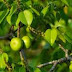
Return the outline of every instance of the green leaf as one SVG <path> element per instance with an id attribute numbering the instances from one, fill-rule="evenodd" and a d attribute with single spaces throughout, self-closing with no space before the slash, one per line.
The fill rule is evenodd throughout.
<path id="1" fill-rule="evenodd" d="M 70 43 L 72 44 L 72 39 L 71 39 L 66 35 L 64 35 L 65 39 Z"/>
<path id="2" fill-rule="evenodd" d="M 2 55 L 3 61 L 5 59 L 7 63 L 8 61 L 8 54 L 7 53 L 3 53 Z"/>
<path id="3" fill-rule="evenodd" d="M 64 37 L 61 33 L 61 31 L 60 33 L 57 29 L 58 36 L 65 44 L 66 42 L 66 41 Z"/>
<path id="4" fill-rule="evenodd" d="M 45 33 L 45 38 L 51 45 L 51 47 L 54 43 L 56 39 L 57 35 L 57 31 L 54 27 L 53 29 L 47 29 Z"/>
<path id="5" fill-rule="evenodd" d="M 30 7 L 39 17 L 40 15 L 40 13 L 35 9 L 31 6 Z"/>
<path id="6" fill-rule="evenodd" d="M 10 25 L 11 23 L 11 16 L 9 14 L 7 17 L 7 21 Z"/>
<path id="7" fill-rule="evenodd" d="M 0 25 L 1 23 L 4 19 L 8 13 L 9 11 L 9 9 L 8 9 L 4 11 L 0 11 Z"/>
<path id="8" fill-rule="evenodd" d="M 2 54 L 0 54 L 0 69 L 5 69 L 6 67 L 5 61 L 4 60 Z"/>
<path id="9" fill-rule="evenodd" d="M 72 38 L 72 30 L 71 29 L 67 27 L 66 29 L 66 33 L 65 33 L 71 40 Z"/>
<path id="10" fill-rule="evenodd" d="M 32 14 L 29 10 L 25 10 L 22 12 L 20 12 L 18 18 L 19 16 L 18 22 L 20 21 L 24 24 L 30 26 L 33 20 L 33 15 Z M 19 19 L 20 19 L 20 20 L 19 21 Z M 17 23 L 17 24 L 18 24 L 19 23 Z"/>
<path id="11" fill-rule="evenodd" d="M 27 23 L 30 27 L 31 24 L 33 19 L 33 15 L 32 14 L 29 10 L 25 10 L 24 13 Z"/>
<path id="12" fill-rule="evenodd" d="M 32 4 L 31 0 L 30 0 L 26 2 L 26 5 L 31 6 L 29 5 L 33 5 Z"/>
<path id="13" fill-rule="evenodd" d="M 19 70 L 19 72 L 26 72 L 25 68 L 24 67 L 20 67 Z"/>
<path id="14" fill-rule="evenodd" d="M 3 0 L 0 0 L 0 2 L 3 2 Z"/>
<path id="15" fill-rule="evenodd" d="M 38 68 L 34 69 L 34 72 L 40 72 L 42 71 Z"/>
<path id="16" fill-rule="evenodd" d="M 20 21 L 19 16 L 16 21 L 16 25 L 17 27 Z"/>
<path id="17" fill-rule="evenodd" d="M 55 21 L 55 25 L 56 29 L 58 27 L 63 27 L 64 29 L 66 22 L 65 24 L 65 20 L 61 19 L 59 21 Z"/>
<path id="18" fill-rule="evenodd" d="M 42 9 L 41 13 L 45 16 L 48 10 L 49 5 L 48 7 L 47 5 L 44 9 Z"/>
<path id="19" fill-rule="evenodd" d="M 69 6 L 68 1 L 66 0 L 61 0 L 62 2 L 68 6 Z"/>
<path id="20" fill-rule="evenodd" d="M 18 16 L 17 23 L 16 24 L 17 26 L 20 21 L 24 24 L 27 25 L 27 22 L 25 16 L 23 12 L 20 12 Z"/>
<path id="21" fill-rule="evenodd" d="M 17 10 L 17 6 L 15 4 L 13 5 L 12 6 L 10 10 L 10 12 L 7 17 L 7 22 L 11 25 L 12 24 L 11 20 L 12 16 L 16 11 Z"/>
<path id="22" fill-rule="evenodd" d="M 51 29 L 47 29 L 45 33 L 45 38 L 50 44 L 51 42 Z"/>

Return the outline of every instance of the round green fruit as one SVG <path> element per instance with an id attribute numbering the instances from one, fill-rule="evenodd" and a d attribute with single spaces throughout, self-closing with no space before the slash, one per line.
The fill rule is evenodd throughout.
<path id="1" fill-rule="evenodd" d="M 26 47 L 27 48 L 29 48 L 31 44 L 30 38 L 27 36 L 25 36 L 21 39 L 23 40 Z"/>
<path id="2" fill-rule="evenodd" d="M 69 68 L 72 72 L 72 64 L 70 64 Z"/>
<path id="3" fill-rule="evenodd" d="M 19 38 L 16 37 L 11 40 L 10 45 L 12 50 L 16 51 L 20 50 L 23 45 L 22 42 L 23 41 Z"/>

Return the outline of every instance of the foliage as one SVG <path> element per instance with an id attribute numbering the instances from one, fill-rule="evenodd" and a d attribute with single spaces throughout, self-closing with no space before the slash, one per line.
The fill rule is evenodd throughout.
<path id="1" fill-rule="evenodd" d="M 60 58 L 65 57 L 64 52 L 60 49 L 59 44 L 61 44 L 64 48 L 69 50 L 69 55 L 71 55 L 72 39 L 72 0 L 0 0 L 0 72 L 6 72 L 10 71 L 15 72 L 26 72 L 26 67 L 28 67 L 27 70 L 29 67 L 30 72 L 46 72 L 50 70 L 52 66 L 53 65 L 49 65 L 45 67 L 43 67 L 40 69 L 36 67 L 40 64 L 41 64 L 54 60 L 56 60 Z M 12 38 L 18 37 L 18 35 L 21 39 L 25 36 L 28 36 L 30 38 L 29 41 L 30 42 L 24 42 L 27 43 L 28 47 L 23 47 L 24 50 L 27 58 L 28 64 L 24 63 L 22 59 L 20 54 L 18 53 L 22 50 L 18 51 L 13 51 L 10 46 L 10 42 Z M 69 61 L 66 65 L 66 63 L 59 64 L 55 70 L 55 72 L 70 72 L 69 67 L 70 62 L 69 64 Z M 70 70 L 72 68 L 70 65 Z M 20 33 L 19 31 L 18 29 L 20 29 Z M 20 27 L 19 25 L 20 23 Z M 28 40 L 27 38 L 26 40 Z"/>

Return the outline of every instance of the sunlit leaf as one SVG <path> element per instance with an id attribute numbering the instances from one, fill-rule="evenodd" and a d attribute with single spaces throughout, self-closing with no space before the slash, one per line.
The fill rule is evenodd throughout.
<path id="1" fill-rule="evenodd" d="M 3 53 L 2 56 L 3 59 L 7 61 L 5 62 L 8 62 L 8 54 L 7 53 Z"/>
<path id="2" fill-rule="evenodd" d="M 1 23 L 4 19 L 8 13 L 9 11 L 9 9 L 8 9 L 4 11 L 0 11 L 0 25 Z"/>
<path id="3" fill-rule="evenodd" d="M 43 7 L 43 10 L 40 12 L 45 16 L 48 10 L 48 6 L 47 5 L 44 9 Z"/>
<path id="4" fill-rule="evenodd" d="M 40 72 L 42 71 L 38 68 L 34 69 L 34 72 Z"/>
<path id="5" fill-rule="evenodd" d="M 66 41 L 64 37 L 61 33 L 62 32 L 60 32 L 57 30 L 58 37 L 65 43 L 66 43 Z"/>
<path id="6" fill-rule="evenodd" d="M 11 18 L 14 13 L 16 12 L 17 8 L 17 7 L 14 3 L 14 6 L 13 4 L 10 10 L 10 12 L 7 17 L 7 21 L 11 26 L 12 21 L 11 23 Z"/>
<path id="7" fill-rule="evenodd" d="M 72 40 L 66 35 L 64 35 L 65 39 L 70 43 L 72 44 Z"/>
<path id="8" fill-rule="evenodd" d="M 33 15 L 32 14 L 29 10 L 25 10 L 24 13 L 27 23 L 30 27 L 31 24 L 33 19 Z"/>
<path id="9" fill-rule="evenodd" d="M 47 29 L 45 33 L 45 39 L 52 45 L 53 45 L 56 39 L 57 35 L 57 30 L 53 28 L 54 29 Z"/>
<path id="10" fill-rule="evenodd" d="M 66 0 L 61 0 L 62 2 L 68 6 L 69 6 L 68 1 Z"/>
<path id="11" fill-rule="evenodd" d="M 33 16 L 31 12 L 28 10 L 24 10 L 24 11 L 19 13 L 19 16 L 18 16 L 21 22 L 26 25 L 30 26 L 33 20 Z M 19 20 L 18 19 L 18 21 L 19 21 Z"/>
<path id="12" fill-rule="evenodd" d="M 17 26 L 20 21 L 24 24 L 27 25 L 27 22 L 23 12 L 20 12 L 18 16 L 18 20 L 17 18 L 18 22 L 17 20 L 18 23 L 16 23 Z"/>
<path id="13" fill-rule="evenodd" d="M 35 9 L 31 6 L 30 7 L 39 17 L 40 15 L 40 13 Z"/>
<path id="14" fill-rule="evenodd" d="M 26 72 L 25 67 L 20 67 L 19 70 L 19 72 Z"/>

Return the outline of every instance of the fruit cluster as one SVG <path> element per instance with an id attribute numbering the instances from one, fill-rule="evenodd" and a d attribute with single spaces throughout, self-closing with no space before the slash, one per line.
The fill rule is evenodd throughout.
<path id="1" fill-rule="evenodd" d="M 31 44 L 30 38 L 28 36 L 24 36 L 22 39 L 17 37 L 13 38 L 12 39 L 10 43 L 11 49 L 15 51 L 16 51 L 20 50 L 24 45 L 26 48 L 29 48 Z"/>

